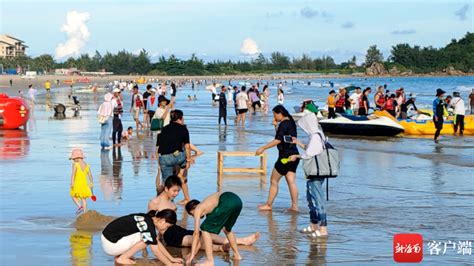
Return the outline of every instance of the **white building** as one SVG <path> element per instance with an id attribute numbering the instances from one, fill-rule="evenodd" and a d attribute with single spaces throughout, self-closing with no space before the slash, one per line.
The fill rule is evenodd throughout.
<path id="1" fill-rule="evenodd" d="M 25 51 L 28 46 L 24 45 L 24 41 L 18 39 L 8 35 L 4 34 L 0 36 L 0 57 L 3 58 L 12 58 L 18 56 L 25 55 Z"/>

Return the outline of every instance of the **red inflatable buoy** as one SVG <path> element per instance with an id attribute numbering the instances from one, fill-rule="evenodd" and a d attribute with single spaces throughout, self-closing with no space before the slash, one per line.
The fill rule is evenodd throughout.
<path id="1" fill-rule="evenodd" d="M 16 129 L 27 124 L 29 117 L 29 108 L 27 104 L 23 99 L 16 97 L 8 97 L 8 95 L 4 93 L 0 93 L 0 129 Z"/>

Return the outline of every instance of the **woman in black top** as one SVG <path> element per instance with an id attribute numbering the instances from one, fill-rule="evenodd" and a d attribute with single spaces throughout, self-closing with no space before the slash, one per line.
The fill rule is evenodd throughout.
<path id="1" fill-rule="evenodd" d="M 277 146 L 279 153 L 279 155 L 272 171 L 270 188 L 267 202 L 263 205 L 259 206 L 259 210 L 271 210 L 273 202 L 278 193 L 279 182 L 282 176 L 285 176 L 290 192 L 292 204 L 289 210 L 294 211 L 298 211 L 298 192 L 295 180 L 296 176 L 295 175 L 299 160 L 293 161 L 288 161 L 288 157 L 298 154 L 297 145 L 293 143 L 293 139 L 297 137 L 297 132 L 296 125 L 292 117 L 286 109 L 282 105 L 278 105 L 272 109 L 274 117 L 273 124 L 277 127 L 275 139 L 256 150 L 256 155 L 264 154 L 264 150 Z"/>
<path id="2" fill-rule="evenodd" d="M 156 257 L 162 262 L 167 265 L 182 265 L 183 260 L 179 258 L 175 258 L 171 256 L 163 245 L 158 240 L 156 230 L 162 223 L 176 223 L 176 214 L 173 210 L 167 209 L 159 212 L 151 211 L 146 214 L 142 213 L 132 214 L 118 218 L 107 225 L 103 231 L 101 236 L 102 246 L 104 250 L 108 255 L 115 256 L 115 261 L 120 264 L 136 264 L 131 258 L 134 254 L 150 245 L 151 250 Z"/>

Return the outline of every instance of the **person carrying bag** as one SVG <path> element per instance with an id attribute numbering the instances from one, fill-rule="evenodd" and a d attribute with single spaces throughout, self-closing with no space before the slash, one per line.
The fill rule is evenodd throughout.
<path id="1" fill-rule="evenodd" d="M 310 212 L 310 225 L 300 231 L 312 239 L 328 235 L 326 213 L 326 209 L 324 200 L 324 194 L 322 186 L 326 178 L 335 177 L 339 174 L 339 156 L 337 151 L 332 145 L 328 143 L 324 134 L 319 128 L 318 119 L 314 113 L 308 113 L 298 120 L 297 124 L 309 135 L 309 141 L 307 145 L 300 142 L 294 137 L 293 141 L 304 150 L 303 154 L 290 156 L 289 160 L 295 160 L 298 158 L 303 158 L 303 168 L 307 181 L 307 195 L 308 205 Z"/>

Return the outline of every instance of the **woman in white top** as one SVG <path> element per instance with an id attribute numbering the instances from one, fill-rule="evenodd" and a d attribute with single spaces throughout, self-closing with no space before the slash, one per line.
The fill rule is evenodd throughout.
<path id="1" fill-rule="evenodd" d="M 113 96 L 111 93 L 106 93 L 104 96 L 104 101 L 100 106 L 98 111 L 98 115 L 101 116 L 106 117 L 103 119 L 105 119 L 104 123 L 101 123 L 101 130 L 100 139 L 101 147 L 104 149 L 109 149 L 110 147 L 109 138 L 111 133 L 112 127 L 112 119 L 111 119 L 113 115 L 113 106 L 112 102 Z"/>
<path id="2" fill-rule="evenodd" d="M 159 119 L 163 119 L 164 123 L 163 122 L 163 127 L 169 124 L 170 122 L 170 110 L 171 110 L 174 103 L 174 97 L 172 98 L 172 102 L 162 95 L 161 94 L 158 98 L 158 107 L 156 110 L 153 118 Z"/>
<path id="3" fill-rule="evenodd" d="M 280 87 L 278 90 L 278 95 L 277 100 L 278 98 L 278 103 L 279 105 L 283 105 L 284 103 L 284 93 L 282 89 Z"/>
<path id="4" fill-rule="evenodd" d="M 249 103 L 249 99 L 247 94 L 246 93 L 246 87 L 242 85 L 241 92 L 237 94 L 236 98 L 237 108 L 238 113 L 236 125 L 239 125 L 239 122 L 242 121 L 242 127 L 246 126 L 245 125 L 246 114 L 248 110 Z"/>

